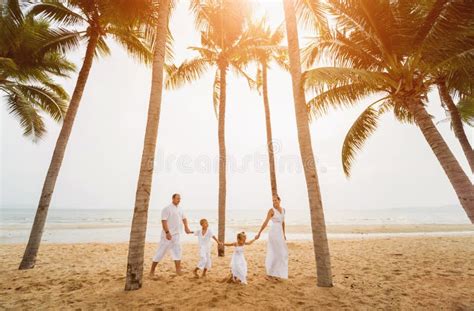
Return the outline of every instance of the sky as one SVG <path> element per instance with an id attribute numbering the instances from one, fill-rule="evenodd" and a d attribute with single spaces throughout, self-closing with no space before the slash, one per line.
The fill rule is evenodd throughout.
<path id="1" fill-rule="evenodd" d="M 116 208 L 133 210 L 150 92 L 151 69 L 128 57 L 123 49 L 112 43 L 112 56 L 95 61 L 79 109 L 50 208 L 67 209 Z M 357 117 L 375 97 L 363 101 L 352 109 L 333 111 L 311 123 L 312 142 L 317 161 L 324 209 L 380 209 L 406 207 L 434 207 L 446 205 L 459 205 L 455 194 L 441 167 L 419 130 L 415 126 L 399 123 L 389 114 L 383 116 L 378 129 L 358 155 L 350 179 L 343 175 L 340 153 L 345 134 Z M 189 209 L 217 209 L 218 186 L 217 161 L 218 152 L 217 135 L 217 121 L 213 110 L 212 97 L 213 69 L 199 80 L 176 90 L 164 91 L 157 146 L 157 153 L 150 205 L 150 209 L 160 209 L 170 201 L 171 194 L 177 192 L 182 194 L 182 205 Z M 257 209 L 265 212 L 271 205 L 271 191 L 267 166 L 265 120 L 262 99 L 256 91 L 250 90 L 244 80 L 231 74 L 228 81 L 226 128 L 226 142 L 229 162 L 233 164 L 228 173 L 227 208 L 231 210 L 244 209 Z M 38 202 L 42 186 L 60 128 L 59 124 L 48 120 L 48 133 L 44 139 L 36 143 L 24 137 L 16 119 L 8 114 L 4 100 L 0 98 L 1 164 L 0 208 L 35 208 Z M 282 204 L 286 209 L 307 210 L 308 205 L 305 181 L 300 162 L 290 75 L 274 66 L 269 73 L 269 94 L 273 135 L 276 147 L 277 182 Z M 177 64 L 193 54 L 186 47 L 199 44 L 199 38 L 185 0 L 179 2 L 171 22 Z M 438 128 L 467 173 L 468 165 L 448 123 L 440 123 Z M 261 1 L 260 13 L 266 11 L 271 25 L 279 25 L 284 19 L 281 2 Z M 429 94 L 429 111 L 438 122 L 446 117 L 435 91 Z M 71 54 L 71 59 L 79 66 L 84 53 L 83 49 Z M 68 91 L 72 92 L 76 76 L 62 82 Z M 466 127 L 468 138 L 474 143 L 473 129 Z M 302 40 L 311 34 L 302 32 L 300 36 Z"/>

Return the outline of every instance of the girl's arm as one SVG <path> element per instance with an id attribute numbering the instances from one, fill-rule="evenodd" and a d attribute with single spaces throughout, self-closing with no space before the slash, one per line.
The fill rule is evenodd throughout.
<path id="1" fill-rule="evenodd" d="M 245 245 L 250 245 L 258 239 L 255 238 L 247 242 L 245 242 Z"/>
<path id="2" fill-rule="evenodd" d="M 274 213 L 272 209 L 270 209 L 267 214 L 267 216 L 258 233 L 256 237 L 257 240 L 264 229 L 265 229 L 268 224 L 268 223 L 273 216 L 273 212 Z"/>
<path id="3" fill-rule="evenodd" d="M 223 243 L 224 246 L 235 246 L 236 243 L 235 242 L 233 243 Z"/>

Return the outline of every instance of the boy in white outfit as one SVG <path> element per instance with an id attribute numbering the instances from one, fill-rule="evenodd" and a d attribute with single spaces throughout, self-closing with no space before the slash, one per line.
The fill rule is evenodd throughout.
<path id="1" fill-rule="evenodd" d="M 194 275 L 199 279 L 198 271 L 202 269 L 202 277 L 205 277 L 207 272 L 211 267 L 212 262 L 211 259 L 211 248 L 210 244 L 211 238 L 216 241 L 220 246 L 221 244 L 209 228 L 208 221 L 205 219 L 201 219 L 200 222 L 202 229 L 195 232 L 195 234 L 198 238 L 199 246 L 199 252 L 200 258 L 197 266 L 194 271 Z"/>

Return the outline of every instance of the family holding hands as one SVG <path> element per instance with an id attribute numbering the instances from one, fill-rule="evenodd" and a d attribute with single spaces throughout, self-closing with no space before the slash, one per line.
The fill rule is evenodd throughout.
<path id="1" fill-rule="evenodd" d="M 183 224 L 185 234 L 193 234 L 198 237 L 199 247 L 199 261 L 193 272 L 197 278 L 199 276 L 198 271 L 202 271 L 203 278 L 210 269 L 212 264 L 211 255 L 211 238 L 221 246 L 234 247 L 234 250 L 231 261 L 231 274 L 226 281 L 247 284 L 247 264 L 244 254 L 244 245 L 250 245 L 259 239 L 262 232 L 267 226 L 270 221 L 272 222 L 268 237 L 266 258 L 265 262 L 267 275 L 269 278 L 282 279 L 288 279 L 288 249 L 286 244 L 285 223 L 285 211 L 280 205 L 280 199 L 277 195 L 273 199 L 273 207 L 268 211 L 267 216 L 255 238 L 248 241 L 245 232 L 238 233 L 236 242 L 230 243 L 224 243 L 218 240 L 209 228 L 208 220 L 204 219 L 200 220 L 201 229 L 194 232 L 189 229 L 188 223 L 182 208 L 179 204 L 181 199 L 179 194 L 173 194 L 172 199 L 172 203 L 164 208 L 161 213 L 162 229 L 161 238 L 158 249 L 154 255 L 150 273 L 150 277 L 154 277 L 156 267 L 169 251 L 172 259 L 175 263 L 176 271 L 177 275 L 182 275 L 181 264 L 182 250 L 181 252 L 180 236 Z"/>

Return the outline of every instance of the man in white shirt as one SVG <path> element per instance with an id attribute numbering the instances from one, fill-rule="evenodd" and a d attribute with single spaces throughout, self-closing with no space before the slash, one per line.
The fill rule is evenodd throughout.
<path id="1" fill-rule="evenodd" d="M 160 244 L 156 253 L 153 258 L 153 262 L 151 267 L 150 276 L 153 277 L 157 265 L 169 251 L 171 252 L 171 256 L 175 263 L 176 271 L 177 275 L 182 275 L 181 266 L 181 258 L 182 254 L 180 242 L 180 236 L 183 224 L 187 234 L 192 234 L 193 232 L 189 229 L 186 217 L 182 209 L 179 205 L 180 201 L 180 194 L 173 194 L 172 199 L 172 203 L 164 208 L 161 213 L 162 229 Z"/>

